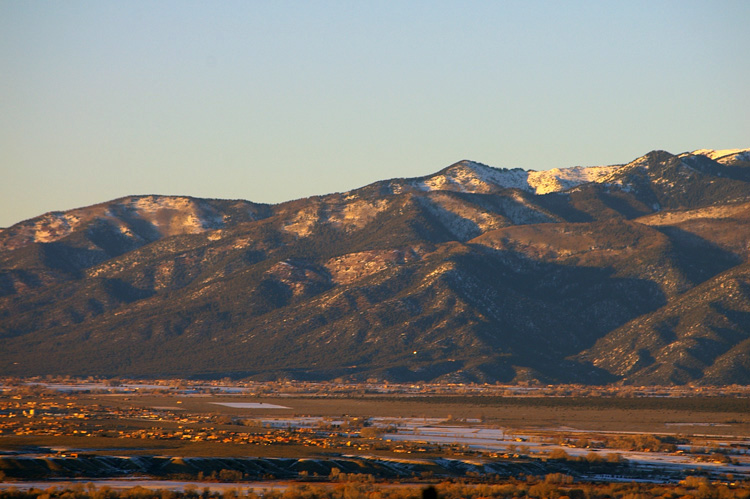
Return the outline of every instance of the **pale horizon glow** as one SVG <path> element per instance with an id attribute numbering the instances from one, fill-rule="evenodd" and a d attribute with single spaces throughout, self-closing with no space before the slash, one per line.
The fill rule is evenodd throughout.
<path id="1" fill-rule="evenodd" d="M 466 158 L 497 167 L 539 169 L 622 164 L 657 148 L 676 153 L 701 149 L 750 148 L 750 1 L 519 2 L 351 2 L 159 1 L 105 2 L 75 1 L 0 1 L 0 158 L 4 180 L 0 184 L 0 228 L 51 211 L 73 209 L 129 195 L 154 194 L 236 199 L 270 203 L 354 189 L 381 179 L 427 175 Z"/>

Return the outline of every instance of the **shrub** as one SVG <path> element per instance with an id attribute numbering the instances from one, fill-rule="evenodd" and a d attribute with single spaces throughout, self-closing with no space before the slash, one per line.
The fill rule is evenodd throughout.
<path id="1" fill-rule="evenodd" d="M 565 450 L 561 449 L 555 449 L 549 454 L 549 458 L 551 459 L 560 460 L 569 460 L 571 457 Z"/>

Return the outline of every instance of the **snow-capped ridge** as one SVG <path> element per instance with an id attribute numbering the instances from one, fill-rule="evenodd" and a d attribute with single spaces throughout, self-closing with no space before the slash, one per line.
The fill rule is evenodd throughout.
<path id="1" fill-rule="evenodd" d="M 694 151 L 681 154 L 680 157 L 686 159 L 692 157 L 704 157 L 726 166 L 732 166 L 739 162 L 750 162 L 750 148 L 743 149 L 724 149 L 720 150 L 706 149 L 699 149 Z"/>
<path id="2" fill-rule="evenodd" d="M 750 159 L 750 149 L 724 149 L 720 150 L 708 149 L 699 149 L 685 154 L 696 155 L 701 155 L 720 162 L 725 159 L 730 159 L 741 154 L 744 160 Z"/>
<path id="3" fill-rule="evenodd" d="M 497 169 L 481 163 L 465 160 L 448 167 L 433 175 L 416 182 L 415 187 L 420 190 L 427 191 L 451 191 L 475 193 L 486 193 L 505 188 L 529 189 L 526 172 L 520 168 L 514 169 Z"/>
<path id="4" fill-rule="evenodd" d="M 595 182 L 601 182 L 621 166 L 617 165 L 615 166 L 601 166 L 585 167 L 579 166 L 567 168 L 556 168 L 544 171 L 529 171 L 529 183 L 535 194 L 544 194 L 563 191 L 573 188 L 586 183 Z"/>
<path id="5" fill-rule="evenodd" d="M 431 176 L 418 180 L 414 184 L 419 190 L 428 191 L 450 191 L 476 193 L 488 193 L 503 189 L 517 189 L 536 194 L 545 194 L 567 190 L 589 182 L 601 182 L 621 165 L 584 167 L 580 166 L 539 171 L 516 168 L 509 169 L 492 167 L 478 162 L 464 160 L 450 166 Z"/>
<path id="6" fill-rule="evenodd" d="M 0 242 L 0 249 L 14 249 L 32 243 L 51 243 L 62 239 L 86 226 L 90 230 L 103 224 L 115 229 L 128 238 L 140 238 L 134 227 L 150 227 L 155 238 L 180 234 L 195 234 L 223 227 L 225 222 L 224 217 L 205 200 L 186 196 L 135 195 L 116 199 L 112 201 L 66 211 L 55 211 L 18 223 L 2 232 L 4 237 Z"/>

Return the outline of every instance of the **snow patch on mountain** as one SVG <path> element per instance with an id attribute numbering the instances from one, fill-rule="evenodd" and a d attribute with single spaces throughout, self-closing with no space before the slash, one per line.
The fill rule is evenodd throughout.
<path id="1" fill-rule="evenodd" d="M 467 217 L 468 213 L 459 213 L 448 208 L 438 201 L 426 197 L 420 199 L 422 204 L 434 217 L 438 219 L 444 228 L 457 240 L 464 241 L 471 239 L 480 235 L 483 231 L 478 222 Z"/>
<path id="2" fill-rule="evenodd" d="M 284 225 L 283 229 L 300 237 L 306 237 L 312 233 L 313 228 L 320 218 L 319 213 L 319 207 L 315 204 L 295 213 L 289 221 Z"/>
<path id="3" fill-rule="evenodd" d="M 586 183 L 595 182 L 601 182 L 607 177 L 616 171 L 621 166 L 601 166 L 587 167 L 578 166 L 569 168 L 556 168 L 544 171 L 528 171 L 528 182 L 532 190 L 535 194 L 545 194 L 553 192 L 558 192 L 570 189 Z"/>
<path id="4" fill-rule="evenodd" d="M 43 218 L 35 227 L 32 236 L 34 242 L 39 242 L 43 243 L 52 242 L 62 236 L 69 234 L 73 229 L 70 218 L 61 213 L 50 213 Z"/>
<path id="5" fill-rule="evenodd" d="M 503 208 L 503 214 L 515 225 L 520 225 L 542 223 L 553 222 L 558 221 L 548 213 L 540 210 L 540 208 L 528 202 L 523 195 L 519 193 L 515 193 L 509 198 L 505 198 L 499 201 Z"/>
<path id="6" fill-rule="evenodd" d="M 224 226 L 225 220 L 209 203 L 186 197 L 164 196 L 133 196 L 110 202 L 77 209 L 66 212 L 52 212 L 24 221 L 4 230 L 0 239 L 0 249 L 11 250 L 33 243 L 49 243 L 58 241 L 82 228 L 92 229 L 103 224 L 108 225 L 127 237 L 140 238 L 133 229 L 134 220 L 145 221 L 161 236 L 199 233 Z"/>
<path id="7" fill-rule="evenodd" d="M 677 210 L 666 212 L 661 212 L 641 217 L 637 219 L 638 223 L 654 226 L 675 225 L 691 220 L 702 219 L 714 220 L 747 217 L 750 209 L 750 203 L 743 203 L 732 205 L 712 206 L 690 210 Z"/>
<path id="8" fill-rule="evenodd" d="M 424 191 L 451 191 L 475 193 L 489 193 L 501 188 L 514 188 L 528 190 L 530 189 L 527 179 L 528 173 L 520 168 L 514 169 L 498 169 L 470 161 L 462 161 L 436 174 L 416 183 L 417 188 Z"/>
<path id="9" fill-rule="evenodd" d="M 285 260 L 277 263 L 267 270 L 266 274 L 276 279 L 287 287 L 295 297 L 303 295 L 315 287 L 325 286 L 330 280 L 330 275 L 313 266 L 300 261 Z"/>
<path id="10" fill-rule="evenodd" d="M 189 233 L 199 233 L 209 229 L 220 228 L 224 223 L 223 218 L 207 205 L 202 205 L 195 200 L 183 197 L 147 196 L 130 198 L 126 206 L 137 213 L 139 217 L 147 220 L 165 235 L 169 235 Z"/>
<path id="11" fill-rule="evenodd" d="M 733 158 L 733 157 L 741 154 L 745 157 L 750 158 L 750 149 L 725 149 L 721 150 L 705 149 L 699 149 L 688 154 L 704 156 L 717 161 L 722 162 L 721 160 L 728 160 Z"/>
<path id="12" fill-rule="evenodd" d="M 332 258 L 325 263 L 325 267 L 331 275 L 334 283 L 346 285 L 392 267 L 405 264 L 420 259 L 424 252 L 421 248 L 409 248 L 405 249 L 370 250 L 362 252 L 351 253 Z"/>
<path id="13" fill-rule="evenodd" d="M 464 227 L 475 227 L 483 232 L 508 225 L 507 220 L 502 216 L 494 212 L 463 201 L 446 193 L 435 193 L 429 196 L 429 201 L 458 218 L 469 221 L 474 225 L 463 223 Z M 440 217 L 441 210 L 432 210 L 436 214 Z M 427 208 L 433 208 L 431 205 Z"/>
<path id="14" fill-rule="evenodd" d="M 439 173 L 413 183 L 417 189 L 425 191 L 451 191 L 473 193 L 490 193 L 502 189 L 517 189 L 536 194 L 545 194 L 564 191 L 589 182 L 601 182 L 617 170 L 621 166 L 604 166 L 561 168 L 556 168 L 544 171 L 524 170 L 519 168 L 509 169 L 498 169 L 479 163 L 468 161 L 462 161 Z"/>
<path id="15" fill-rule="evenodd" d="M 0 240 L 0 250 L 12 250 L 33 243 L 48 243 L 56 241 L 68 235 L 80 226 L 83 220 L 73 212 L 64 213 L 60 212 L 50 212 L 30 220 L 24 221 L 3 230 Z"/>
<path id="16" fill-rule="evenodd" d="M 328 221 L 346 230 L 361 229 L 374 220 L 378 214 L 387 209 L 389 205 L 388 201 L 384 199 L 372 202 L 362 199 L 358 199 L 355 195 L 351 195 L 346 200 L 346 204 L 330 207 L 328 215 Z"/>

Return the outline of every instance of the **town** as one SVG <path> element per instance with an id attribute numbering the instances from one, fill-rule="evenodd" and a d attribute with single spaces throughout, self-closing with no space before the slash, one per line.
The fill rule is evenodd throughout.
<path id="1" fill-rule="evenodd" d="M 0 479 L 18 485 L 29 479 L 85 478 L 77 463 L 84 463 L 94 479 L 103 475 L 128 476 L 135 471 L 159 478 L 217 481 L 221 470 L 232 482 L 276 478 L 316 481 L 363 473 L 381 480 L 457 478 L 470 481 L 505 480 L 530 473 L 565 473 L 582 480 L 612 476 L 634 479 L 649 477 L 672 483 L 697 474 L 711 479 L 744 480 L 750 477 L 750 395 L 749 387 L 620 387 L 461 385 L 434 384 L 340 383 L 162 380 L 42 379 L 7 378 L 0 383 Z M 132 468 L 132 463 L 146 459 L 171 459 L 169 468 Z M 274 461 L 275 472 L 248 471 L 248 460 Z M 102 459 L 128 459 L 119 469 L 100 470 Z M 221 466 L 208 461 L 221 457 Z M 174 460 L 191 459 L 178 466 Z"/>

